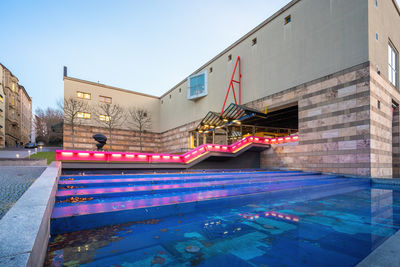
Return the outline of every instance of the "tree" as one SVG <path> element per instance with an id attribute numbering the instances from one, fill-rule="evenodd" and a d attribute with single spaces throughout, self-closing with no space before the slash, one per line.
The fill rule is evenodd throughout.
<path id="1" fill-rule="evenodd" d="M 96 117 L 98 121 L 108 129 L 109 133 L 110 146 L 110 150 L 112 150 L 112 131 L 117 128 L 121 126 L 125 121 L 125 111 L 123 107 L 117 104 L 100 103 L 97 108 L 96 113 Z"/>
<path id="2" fill-rule="evenodd" d="M 130 124 L 137 130 L 139 131 L 139 138 L 140 150 L 142 153 L 142 133 L 151 128 L 152 119 L 147 110 L 146 110 L 142 108 L 131 108 L 128 113 L 129 119 Z"/>
<path id="3" fill-rule="evenodd" d="M 68 97 L 70 98 L 65 98 L 64 101 L 59 101 L 58 104 L 59 108 L 64 111 L 64 120 L 65 124 L 70 125 L 71 127 L 72 147 L 74 148 L 75 136 L 75 127 L 76 127 L 82 124 L 82 120 L 78 117 L 78 113 L 81 112 L 88 112 L 90 109 L 88 102 L 72 97 Z"/>
<path id="4" fill-rule="evenodd" d="M 38 107 L 35 112 L 36 113 L 35 120 L 35 126 L 37 133 L 37 140 L 45 142 L 47 145 L 52 144 L 58 144 L 62 143 L 62 132 L 58 126 L 63 123 L 63 115 L 61 111 L 57 109 L 51 108 L 43 109 Z"/>

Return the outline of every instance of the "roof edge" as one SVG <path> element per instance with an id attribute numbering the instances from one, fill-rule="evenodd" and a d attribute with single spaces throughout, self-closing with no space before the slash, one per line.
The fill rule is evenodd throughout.
<path id="1" fill-rule="evenodd" d="M 160 99 L 160 97 L 155 96 L 130 90 L 116 87 L 94 82 L 76 78 L 67 76 L 65 76 L 64 75 L 63 80 L 69 80 L 88 84 L 102 87 L 106 88 L 120 91 L 133 94 L 139 95 L 147 97 L 155 98 L 156 99 Z"/>

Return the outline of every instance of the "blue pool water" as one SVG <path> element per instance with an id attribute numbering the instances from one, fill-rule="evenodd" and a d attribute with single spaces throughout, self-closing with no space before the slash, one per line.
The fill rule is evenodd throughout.
<path id="1" fill-rule="evenodd" d="M 135 175 L 81 176 L 61 176 L 56 204 L 52 217 L 52 233 L 46 262 L 47 266 L 339 266 L 354 266 L 400 228 L 400 191 L 387 186 L 371 185 L 369 180 L 296 172 L 275 172 L 256 171 L 226 173 Z M 94 197 L 88 201 L 73 203 L 64 202 L 71 196 Z M 79 188 L 64 188 L 68 185 L 79 185 Z"/>

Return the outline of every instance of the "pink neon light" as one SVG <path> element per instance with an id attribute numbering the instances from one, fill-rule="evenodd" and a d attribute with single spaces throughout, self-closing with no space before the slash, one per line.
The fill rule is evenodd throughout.
<path id="1" fill-rule="evenodd" d="M 243 139 L 229 146 L 219 145 L 214 145 L 210 144 L 201 146 L 180 156 L 174 156 L 166 154 L 130 154 L 118 152 L 107 152 L 101 153 L 93 151 L 56 151 L 56 160 L 75 160 L 92 161 L 98 160 L 111 161 L 115 160 L 120 161 L 123 156 L 125 161 L 134 161 L 134 158 L 138 158 L 142 161 L 147 161 L 150 163 L 152 159 L 156 160 L 161 159 L 165 162 L 171 160 L 185 164 L 192 160 L 197 156 L 201 156 L 208 151 L 218 151 L 230 153 L 234 153 L 249 144 L 256 142 L 267 144 L 272 144 L 295 141 L 298 141 L 299 137 L 297 135 L 289 136 L 277 138 L 263 138 L 251 136 Z"/>

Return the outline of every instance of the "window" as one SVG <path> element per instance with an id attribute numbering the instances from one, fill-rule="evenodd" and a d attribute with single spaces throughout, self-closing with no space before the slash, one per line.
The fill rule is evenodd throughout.
<path id="1" fill-rule="evenodd" d="M 231 61 L 232 59 L 232 55 L 230 55 L 232 54 L 228 55 L 228 61 Z"/>
<path id="2" fill-rule="evenodd" d="M 0 93 L 0 102 L 4 103 L 2 102 L 4 102 L 4 98 Z"/>
<path id="3" fill-rule="evenodd" d="M 80 91 L 76 92 L 76 96 L 79 98 L 90 100 L 91 99 L 91 95 L 90 93 L 78 92 Z"/>
<path id="4" fill-rule="evenodd" d="M 388 49 L 388 61 L 389 77 L 389 81 L 396 87 L 400 86 L 399 85 L 399 57 L 398 53 L 393 46 L 389 42 Z"/>
<path id="5" fill-rule="evenodd" d="M 257 38 L 254 38 L 252 41 L 252 46 L 256 45 L 257 43 Z"/>
<path id="6" fill-rule="evenodd" d="M 378 99 L 377 104 L 378 109 L 381 109 L 381 103 Z"/>
<path id="7" fill-rule="evenodd" d="M 181 93 L 181 88 L 179 88 L 179 93 Z"/>
<path id="8" fill-rule="evenodd" d="M 77 114 L 77 118 L 87 119 L 91 119 L 91 113 L 82 112 L 78 112 Z"/>
<path id="9" fill-rule="evenodd" d="M 213 72 L 213 68 L 211 66 L 209 69 L 209 73 L 212 73 Z"/>
<path id="10" fill-rule="evenodd" d="M 103 96 L 99 96 L 100 100 L 100 102 L 102 102 L 110 104 L 112 103 L 112 98 L 110 97 Z"/>
<path id="11" fill-rule="evenodd" d="M 111 116 L 103 115 L 99 115 L 99 119 L 102 121 L 110 121 L 111 120 Z"/>
<path id="12" fill-rule="evenodd" d="M 376 33 L 376 40 L 379 40 L 379 35 L 380 34 Z"/>
<path id="13" fill-rule="evenodd" d="M 172 97 L 171 93 L 169 96 L 170 100 Z"/>
<path id="14" fill-rule="evenodd" d="M 15 91 L 15 83 L 12 83 L 12 88 L 11 88 L 14 93 Z"/>
<path id="15" fill-rule="evenodd" d="M 378 0 L 375 0 L 376 7 L 378 7 Z"/>
<path id="16" fill-rule="evenodd" d="M 285 20 L 285 25 L 291 22 L 291 15 L 290 15 L 286 17 L 285 16 L 284 22 Z"/>
<path id="17" fill-rule="evenodd" d="M 190 99 L 196 99 L 207 95 L 208 94 L 207 85 L 207 71 L 204 71 L 204 72 L 190 76 L 188 79 L 188 91 L 187 98 Z"/>

